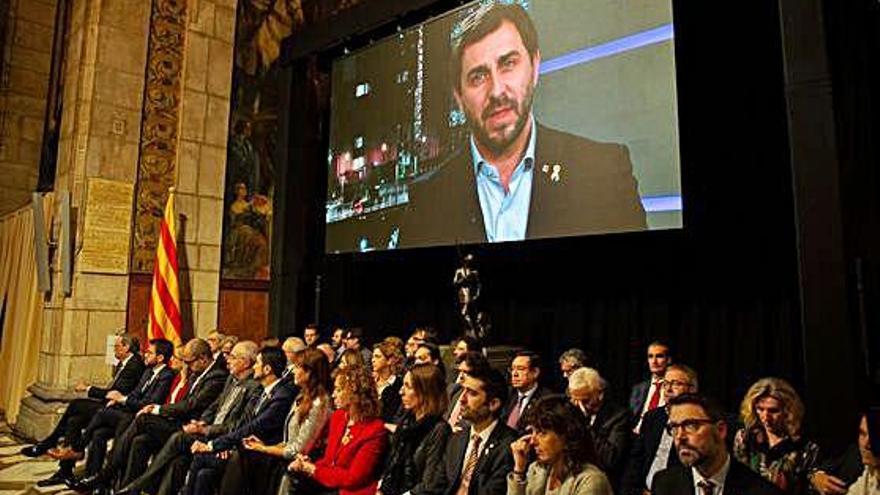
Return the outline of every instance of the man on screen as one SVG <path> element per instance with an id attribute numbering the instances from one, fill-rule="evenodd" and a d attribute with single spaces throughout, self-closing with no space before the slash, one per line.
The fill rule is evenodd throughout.
<path id="1" fill-rule="evenodd" d="M 470 131 L 469 143 L 429 178 L 412 183 L 410 191 L 411 211 L 408 216 L 413 223 L 401 229 L 400 243 L 409 246 L 463 242 L 496 242 L 593 233 L 641 230 L 646 228 L 646 220 L 626 147 L 620 144 L 602 143 L 548 128 L 536 122 L 532 109 L 541 58 L 535 26 L 521 6 L 495 3 L 481 7 L 462 22 L 463 33 L 453 48 L 452 67 L 453 94 L 460 108 L 466 115 Z"/>

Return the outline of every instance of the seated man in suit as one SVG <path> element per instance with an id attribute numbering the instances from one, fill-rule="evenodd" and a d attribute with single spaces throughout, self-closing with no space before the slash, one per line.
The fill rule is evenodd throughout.
<path id="1" fill-rule="evenodd" d="M 527 413 L 540 398 L 552 392 L 540 385 L 539 380 L 541 376 L 541 363 L 539 354 L 529 351 L 520 351 L 514 357 L 510 366 L 510 382 L 511 390 L 510 397 L 502 413 L 502 417 L 508 426 L 522 434 L 526 424 L 524 420 Z"/>
<path id="2" fill-rule="evenodd" d="M 453 243 L 496 242 L 591 233 L 642 230 L 646 228 L 646 216 L 640 200 L 627 148 L 619 144 L 598 142 L 546 127 L 536 122 L 532 108 L 541 59 L 536 28 L 524 9 L 519 5 L 494 2 L 479 8 L 462 22 L 463 32 L 454 45 L 451 66 L 454 98 L 467 119 L 471 138 L 430 177 L 411 184 L 409 195 L 411 202 L 407 220 L 400 230 L 400 245 L 419 246 Z"/>
<path id="3" fill-rule="evenodd" d="M 510 428 L 500 419 L 502 407 L 507 401 L 507 384 L 500 372 L 484 365 L 471 370 L 464 378 L 462 385 L 463 391 L 460 398 L 462 418 L 471 426 L 452 435 L 447 442 L 444 463 L 435 467 L 444 470 L 442 474 L 433 478 L 442 480 L 442 486 L 433 487 L 432 493 L 451 495 L 497 495 L 507 493 L 507 475 L 513 467 L 513 458 L 509 445 L 518 438 L 517 432 Z"/>
<path id="4" fill-rule="evenodd" d="M 215 401 L 223 389 L 228 373 L 227 369 L 218 365 L 219 361 L 214 359 L 209 345 L 204 339 L 196 338 L 189 341 L 184 348 L 183 357 L 191 375 L 188 379 L 189 387 L 182 400 L 169 404 L 149 404 L 143 407 L 122 435 L 116 437 L 109 461 L 98 473 L 73 484 L 73 488 L 79 491 L 91 491 L 103 487 L 109 487 L 117 476 L 125 481 L 137 478 L 145 469 L 150 456 L 161 448 L 170 436 L 191 420 L 196 419 Z"/>
<path id="5" fill-rule="evenodd" d="M 123 480 L 127 483 L 121 491 L 136 493 L 143 491 L 154 494 L 159 487 L 159 493 L 176 493 L 182 484 L 182 475 L 188 467 L 191 459 L 191 446 L 199 440 L 220 436 L 233 429 L 243 416 L 247 404 L 254 397 L 258 397 L 260 392 L 259 383 L 252 378 L 254 365 L 258 350 L 257 344 L 252 341 L 241 341 L 234 346 L 226 361 L 229 375 L 221 393 L 203 413 L 199 419 L 190 421 L 171 435 L 142 474 L 133 479 Z M 133 466 L 129 466 L 130 475 L 137 473 Z"/>
<path id="6" fill-rule="evenodd" d="M 474 351 L 469 351 L 465 355 L 461 362 L 457 366 L 457 375 L 455 384 L 450 389 L 450 401 L 443 418 L 449 423 L 453 433 L 456 433 L 469 426 L 466 421 L 461 417 L 462 405 L 460 399 L 464 391 L 463 385 L 464 380 L 473 369 L 490 366 L 487 360 L 480 352 Z"/>
<path id="7" fill-rule="evenodd" d="M 640 432 L 634 440 L 624 479 L 624 494 L 629 495 L 640 495 L 651 486 L 654 475 L 661 470 L 681 464 L 674 450 L 672 435 L 665 429 L 669 418 L 667 406 L 654 409 L 645 414 Z M 680 395 L 698 392 L 698 378 L 696 372 L 689 367 L 682 364 L 672 364 L 667 367 L 663 382 L 663 393 L 667 401 Z"/>
<path id="8" fill-rule="evenodd" d="M 57 445 L 63 436 L 67 445 L 77 442 L 83 428 L 85 428 L 94 414 L 106 405 L 110 391 L 117 391 L 124 395 L 130 393 L 138 383 L 144 371 L 144 363 L 138 352 L 137 341 L 132 335 L 124 334 L 116 337 L 114 344 L 114 355 L 118 362 L 114 370 L 114 376 L 112 382 L 105 388 L 94 386 L 88 386 L 82 383 L 76 385 L 75 390 L 79 392 L 86 392 L 87 397 L 74 399 L 70 403 L 56 426 L 49 436 L 33 445 L 21 449 L 21 454 L 30 457 L 38 457 Z M 59 477 L 54 484 L 63 483 L 64 479 Z"/>
<path id="9" fill-rule="evenodd" d="M 285 421 L 294 399 L 294 387 L 279 378 L 285 368 L 285 358 L 283 352 L 276 348 L 263 348 L 257 356 L 253 368 L 254 378 L 260 381 L 261 393 L 253 397 L 249 403 L 243 418 L 235 429 L 208 441 L 196 441 L 190 449 L 195 455 L 181 493 L 186 494 L 211 495 L 215 490 L 223 474 L 227 457 L 218 455 L 240 447 L 243 439 L 253 435 L 272 445 L 279 443 L 283 438 Z M 251 466 L 268 476 L 268 468 L 271 464 L 267 458 L 263 466 Z"/>
<path id="10" fill-rule="evenodd" d="M 652 495 L 732 495 L 737 494 L 760 495 L 782 495 L 778 489 L 746 466 L 733 459 L 729 453 L 725 441 L 728 429 L 722 410 L 712 401 L 705 397 L 693 394 L 685 394 L 669 400 L 669 420 L 667 428 L 673 438 L 681 465 L 661 471 L 654 477 L 651 490 Z"/>
<path id="11" fill-rule="evenodd" d="M 616 492 L 619 492 L 622 481 L 623 470 L 629 448 L 630 437 L 631 433 L 629 412 L 624 408 L 609 401 L 606 396 L 607 383 L 594 368 L 585 367 L 574 371 L 569 378 L 568 394 L 571 400 L 585 415 L 589 425 L 600 469 L 604 471 Z"/>
<path id="12" fill-rule="evenodd" d="M 662 381 L 667 367 L 672 361 L 669 345 L 659 341 L 655 341 L 647 346 L 647 363 L 650 374 L 649 378 L 633 386 L 630 394 L 629 405 L 635 426 L 634 432 L 638 434 L 642 417 L 645 413 L 665 404 L 665 400 L 662 394 Z"/>
<path id="13" fill-rule="evenodd" d="M 167 365 L 173 353 L 173 344 L 165 339 L 153 339 L 143 354 L 143 362 L 147 368 L 143 373 L 136 387 L 127 396 L 116 390 L 112 390 L 105 395 L 109 400 L 106 406 L 95 413 L 82 435 L 68 446 L 60 449 L 50 449 L 49 454 L 60 461 L 59 471 L 51 478 L 38 482 L 37 486 L 49 486 L 53 478 L 61 477 L 66 480 L 72 480 L 74 467 L 77 460 L 82 458 L 87 444 L 89 451 L 86 469 L 90 474 L 96 473 L 103 464 L 107 443 L 119 428 L 124 428 L 143 405 L 163 400 L 169 392 L 175 374 Z"/>

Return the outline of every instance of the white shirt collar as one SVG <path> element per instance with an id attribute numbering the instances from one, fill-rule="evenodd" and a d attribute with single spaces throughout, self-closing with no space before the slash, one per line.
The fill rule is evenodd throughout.
<path id="1" fill-rule="evenodd" d="M 163 363 L 160 363 L 152 368 L 152 371 L 154 376 L 158 374 L 161 370 L 165 368 L 167 366 Z"/>
<path id="2" fill-rule="evenodd" d="M 498 424 L 499 420 L 495 419 L 489 426 L 484 429 L 479 433 L 475 433 L 473 425 L 470 429 L 470 434 L 469 438 L 472 438 L 474 434 L 477 434 L 481 439 L 480 449 L 484 448 L 487 444 L 488 440 L 495 428 Z"/>
<path id="3" fill-rule="evenodd" d="M 714 486 L 714 494 L 719 495 L 723 493 L 724 486 L 727 475 L 730 468 L 731 460 L 729 453 L 725 452 L 726 458 L 725 462 L 719 470 L 714 475 L 709 478 L 705 478 L 696 468 L 692 468 L 693 477 L 694 483 L 695 493 L 700 493 L 700 483 L 704 480 L 710 481 Z"/>
<path id="4" fill-rule="evenodd" d="M 271 392 L 274 388 L 280 381 L 280 379 L 276 379 L 273 383 L 269 385 L 264 387 L 264 389 L 263 393 L 268 397 L 271 393 Z"/>

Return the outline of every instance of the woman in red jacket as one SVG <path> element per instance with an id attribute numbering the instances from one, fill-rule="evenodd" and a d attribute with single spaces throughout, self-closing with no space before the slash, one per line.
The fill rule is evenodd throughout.
<path id="1" fill-rule="evenodd" d="M 375 495 L 378 480 L 382 470 L 381 461 L 387 450 L 387 431 L 380 417 L 380 406 L 374 381 L 365 367 L 348 367 L 340 370 L 335 374 L 333 397 L 337 410 L 330 418 L 326 451 L 322 458 L 313 463 L 306 456 L 300 455 L 290 464 L 289 469 L 311 479 L 316 482 L 318 492 L 338 490 L 339 495 Z M 311 491 L 305 487 L 309 483 L 301 483 L 296 492 Z"/>

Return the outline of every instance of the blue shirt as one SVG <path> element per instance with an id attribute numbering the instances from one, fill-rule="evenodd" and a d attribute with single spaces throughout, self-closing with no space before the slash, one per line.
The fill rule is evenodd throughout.
<path id="1" fill-rule="evenodd" d="M 534 159 L 536 136 L 534 119 L 532 116 L 532 130 L 524 156 L 515 168 L 509 182 L 509 190 L 505 190 L 496 166 L 486 161 L 481 155 L 472 136 L 470 142 L 478 195 L 483 217 L 488 242 L 516 241 L 525 239 L 530 203 L 532 185 L 534 174 Z"/>

